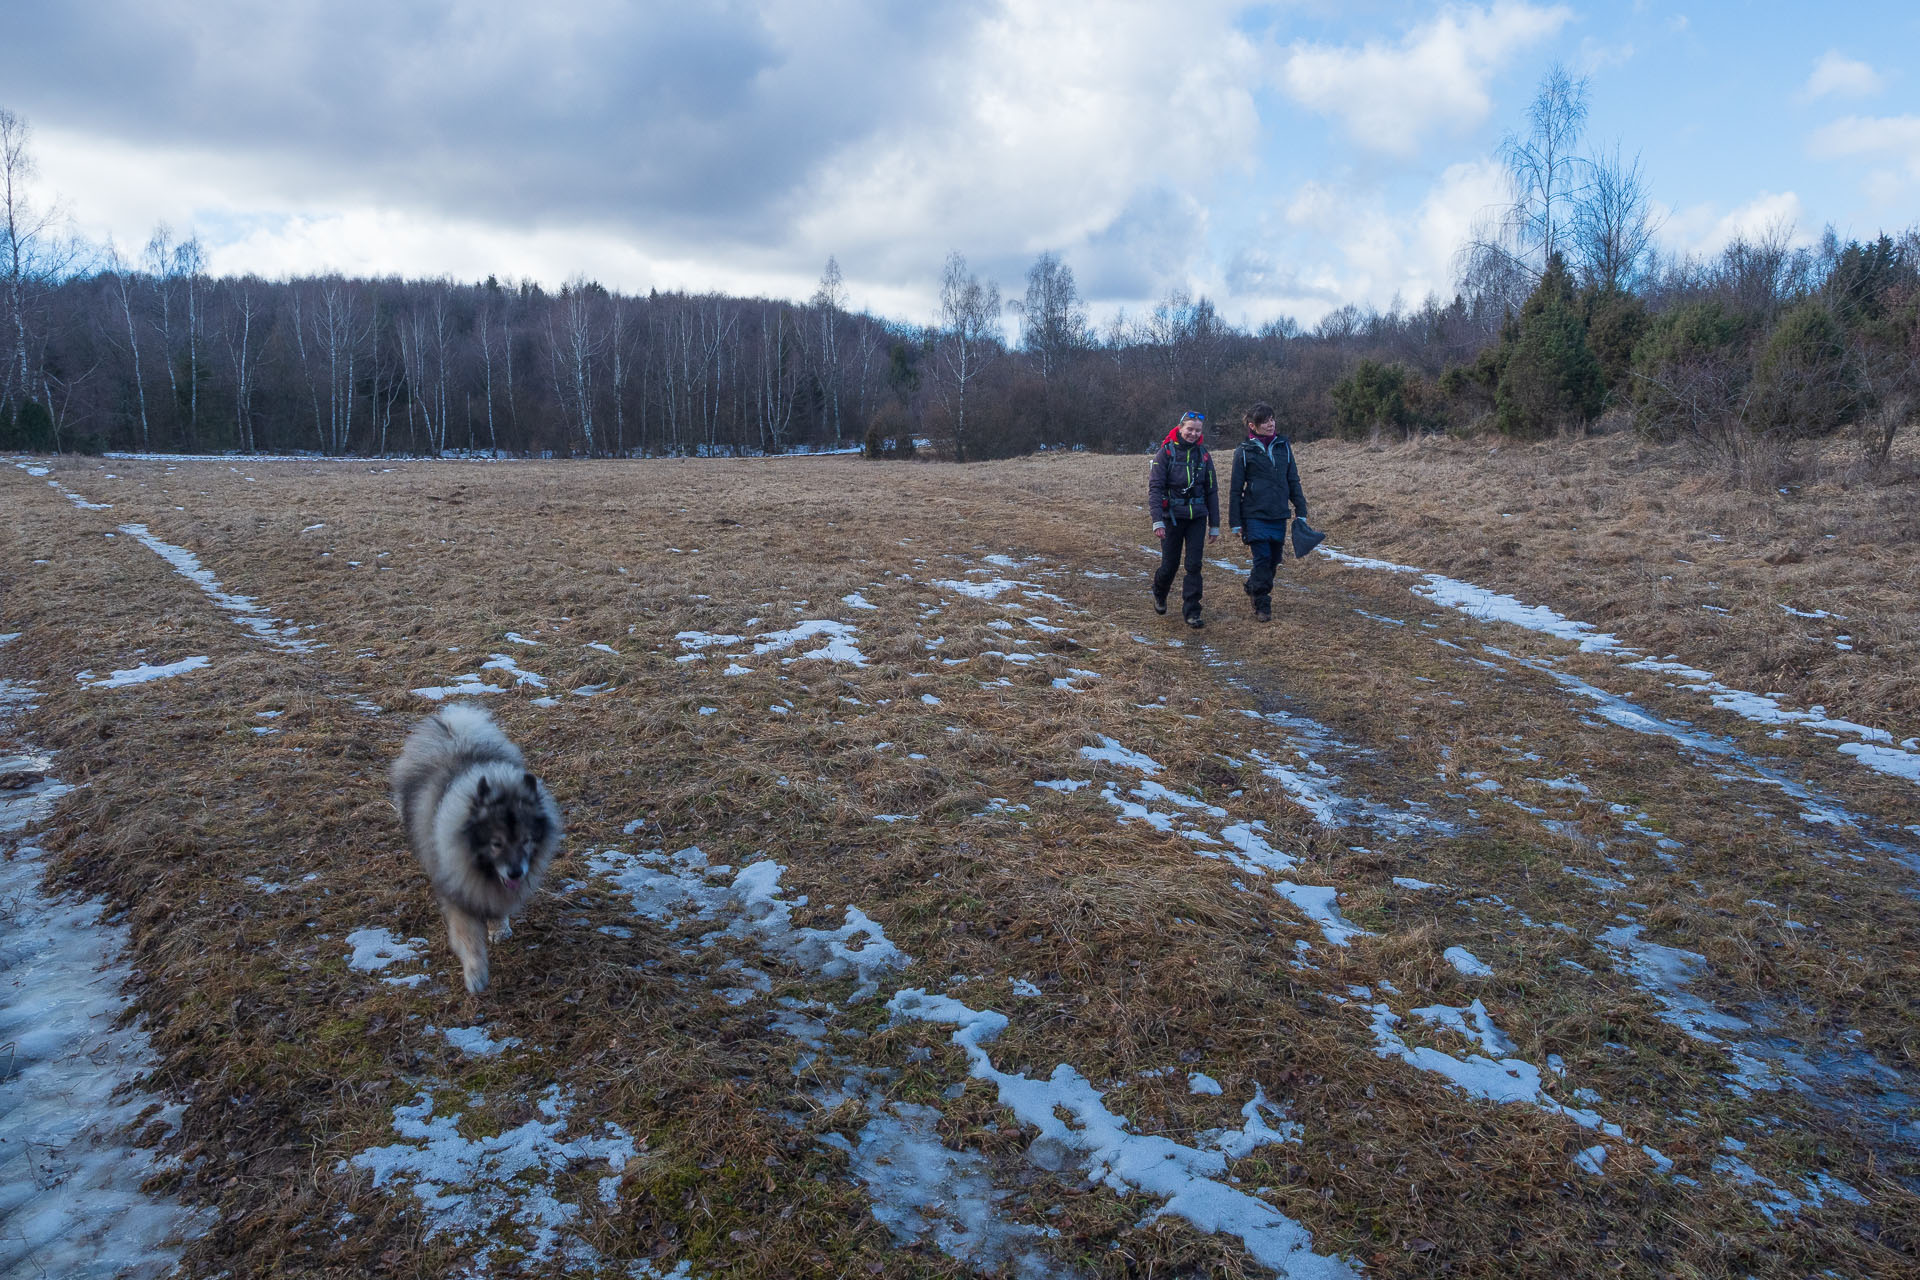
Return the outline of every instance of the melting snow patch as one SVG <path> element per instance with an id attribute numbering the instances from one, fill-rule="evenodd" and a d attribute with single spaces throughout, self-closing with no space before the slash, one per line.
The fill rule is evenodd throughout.
<path id="1" fill-rule="evenodd" d="M 507 1037 L 497 1041 L 492 1038 L 484 1027 L 460 1027 L 440 1028 L 428 1027 L 430 1033 L 437 1031 L 452 1047 L 469 1056 L 480 1057 L 497 1055 L 505 1049 L 519 1045 L 521 1041 L 516 1037 Z"/>
<path id="2" fill-rule="evenodd" d="M 410 690 L 414 695 L 435 701 L 458 696 L 500 693 L 505 691 L 504 687 L 487 684 L 475 673 L 468 673 L 455 678 L 454 684 L 442 686 L 417 688 Z"/>
<path id="3" fill-rule="evenodd" d="M 1892 747 L 1863 744 L 1844 744 L 1838 748 L 1839 752 L 1853 757 L 1860 763 L 1878 772 L 1920 784 L 1920 755 Z"/>
<path id="4" fill-rule="evenodd" d="M 1314 1253 L 1308 1230 L 1261 1200 L 1226 1183 L 1228 1141 L 1209 1148 L 1183 1146 L 1163 1136 L 1132 1134 L 1127 1120 L 1107 1108 L 1100 1092 L 1068 1064 L 1058 1064 L 1046 1081 L 996 1069 L 984 1047 L 1008 1025 L 1004 1014 L 975 1010 L 950 998 L 911 988 L 897 993 L 887 1005 L 896 1020 L 917 1020 L 955 1026 L 951 1041 L 968 1055 L 971 1075 L 997 1087 L 999 1103 L 1040 1132 L 1027 1153 L 1034 1163 L 1055 1171 L 1074 1164 L 1120 1195 L 1141 1193 L 1165 1199 L 1148 1220 L 1167 1215 L 1183 1218 L 1203 1232 L 1228 1234 L 1240 1240 L 1255 1260 L 1285 1276 L 1308 1280 L 1333 1280 L 1360 1274 L 1344 1260 Z M 1258 1118 L 1261 1099 L 1256 1095 L 1253 1124 L 1261 1126 L 1255 1142 L 1290 1139 Z"/>
<path id="5" fill-rule="evenodd" d="M 990 1166 L 981 1152 L 948 1148 L 939 1135 L 940 1110 L 926 1105 L 895 1101 L 862 1127 L 854 1143 L 837 1133 L 822 1134 L 822 1142 L 848 1152 L 850 1172 L 869 1188 L 874 1219 L 886 1227 L 898 1245 L 925 1239 L 947 1255 L 986 1272 L 1009 1272 L 1019 1280 L 1036 1280 L 1056 1273 L 1056 1267 L 1034 1247 L 1054 1232 L 1002 1218 L 999 1206 L 1013 1193 L 993 1187 Z"/>
<path id="6" fill-rule="evenodd" d="M 743 638 L 738 635 L 709 633 L 689 630 L 676 633 L 675 638 L 685 650 L 699 650 L 716 646 L 728 646 L 740 643 Z"/>
<path id="7" fill-rule="evenodd" d="M 1482 978 L 1494 976 L 1492 968 L 1464 947 L 1452 946 L 1443 950 L 1443 958 L 1457 971 L 1464 976 L 1471 978 Z"/>
<path id="8" fill-rule="evenodd" d="M 426 945 L 425 939 L 416 938 L 405 941 L 395 938 L 386 928 L 364 928 L 348 934 L 345 939 L 352 949 L 348 964 L 351 969 L 363 972 L 376 972 L 396 962 L 417 960 L 420 954 L 417 948 Z"/>
<path id="9" fill-rule="evenodd" d="M 1427 573 L 1421 585 L 1412 588 L 1413 592 L 1443 607 L 1456 609 L 1482 621 L 1499 621 L 1573 642 L 1583 651 L 1610 653 L 1630 652 L 1611 634 L 1598 632 L 1592 624 L 1570 620 L 1546 606 L 1527 605 L 1512 597 L 1437 574 Z"/>
<path id="10" fill-rule="evenodd" d="M 210 665 L 210 657 L 194 656 L 173 663 L 157 665 L 144 664 L 136 668 L 112 671 L 109 676 L 97 679 L 86 679 L 93 673 L 84 671 L 75 678 L 90 688 L 118 688 L 181 675 Z"/>
<path id="11" fill-rule="evenodd" d="M 1368 931 L 1355 926 L 1341 915 L 1337 906 L 1337 890 L 1327 886 L 1305 886 L 1279 880 L 1273 887 L 1275 892 L 1284 898 L 1319 926 L 1327 942 L 1339 946 L 1347 946 L 1353 937 L 1368 935 Z"/>
<path id="12" fill-rule="evenodd" d="M 489 661 L 482 664 L 481 670 L 500 670 L 510 675 L 517 685 L 544 689 L 547 685 L 547 680 L 543 677 L 519 668 L 514 658 L 505 654 L 489 654 Z"/>
<path id="13" fill-rule="evenodd" d="M 1447 886 L 1423 881 L 1409 877 L 1396 876 L 1392 878 L 1392 883 L 1401 888 L 1411 891 L 1436 890 L 1445 890 Z"/>
<path id="14" fill-rule="evenodd" d="M 1101 736 L 1099 747 L 1080 747 L 1080 755 L 1090 760 L 1110 763 L 1150 775 L 1158 774 L 1163 767 L 1149 757 L 1125 747 L 1110 737 Z"/>
<path id="15" fill-rule="evenodd" d="M 120 525 L 120 531 L 136 538 L 197 586 L 216 606 L 230 615 L 235 623 L 251 631 L 264 642 L 287 651 L 301 653 L 312 652 L 317 646 L 312 642 L 298 637 L 299 628 L 270 615 L 252 598 L 228 592 L 211 572 L 204 568 L 192 552 L 165 542 L 155 536 L 142 524 Z"/>
<path id="16" fill-rule="evenodd" d="M 0 1040 L 5 1046 L 5 1082 L 0 1123 L 0 1274 L 98 1279 L 159 1276 L 173 1271 L 178 1251 L 164 1244 L 171 1236 L 192 1234 L 193 1217 L 176 1202 L 141 1190 L 164 1166 L 151 1152 L 126 1146 L 121 1133 L 157 1100 L 131 1086 L 158 1065 L 144 1030 L 125 1023 L 126 1005 L 119 992 L 130 974 L 116 959 L 128 944 L 124 926 L 109 925 L 99 901 L 44 897 L 38 886 L 44 866 L 40 850 L 28 845 L 0 858 Z M 42 816 L 62 785 L 45 780 L 0 796 L 0 830 L 11 830 Z M 158 1117 L 171 1125 L 178 1108 L 166 1107 Z"/>
<path id="17" fill-rule="evenodd" d="M 756 655 L 785 651 L 804 641 L 826 636 L 826 643 L 819 648 L 802 653 L 795 658 L 783 658 L 783 664 L 801 660 L 822 660 L 864 667 L 868 661 L 852 642 L 858 629 L 843 622 L 825 620 L 806 620 L 787 630 L 761 634 L 751 650 Z"/>
<path id="18" fill-rule="evenodd" d="M 856 592 L 842 597 L 842 602 L 852 608 L 864 610 L 877 610 L 878 606 L 874 605 L 866 600 L 861 593 Z"/>
<path id="19" fill-rule="evenodd" d="M 1609 1149 L 1602 1143 L 1584 1149 L 1573 1158 L 1572 1163 L 1577 1170 L 1591 1176 L 1604 1176 L 1604 1163 Z"/>
<path id="20" fill-rule="evenodd" d="M 1635 924 L 1615 927 L 1599 934 L 1600 941 L 1614 951 L 1619 964 L 1633 981 L 1662 1007 L 1658 1016 L 1698 1040 L 1708 1043 L 1720 1043 L 1719 1037 L 1710 1033 L 1746 1030 L 1750 1023 L 1719 1011 L 1710 1004 L 1682 989 L 1707 969 L 1704 955 L 1654 943 L 1642 938 L 1642 926 Z"/>
<path id="21" fill-rule="evenodd" d="M 971 582 L 952 580 L 933 580 L 929 585 L 980 600 L 991 601 L 1008 591 L 1027 587 L 1031 584 L 1003 579 L 993 579 L 985 582 Z"/>
<path id="22" fill-rule="evenodd" d="M 555 1083 L 537 1100 L 537 1116 L 494 1134 L 469 1139 L 460 1132 L 460 1112 L 435 1118 L 433 1097 L 422 1092 L 414 1103 L 393 1108 L 394 1129 L 405 1142 L 369 1149 L 342 1163 L 371 1172 L 375 1189 L 396 1182 L 410 1187 L 427 1219 L 425 1235 L 429 1240 L 445 1234 L 460 1244 L 487 1241 L 476 1259 L 483 1274 L 491 1270 L 486 1262 L 497 1249 L 517 1247 L 526 1263 L 561 1261 L 572 1267 L 591 1269 L 598 1260 L 588 1245 L 566 1237 L 581 1214 L 581 1206 L 560 1200 L 557 1179 L 581 1161 L 603 1162 L 609 1173 L 596 1182 L 600 1202 L 610 1205 L 617 1201 L 620 1170 L 637 1154 L 631 1136 L 611 1121 L 604 1125 L 604 1136 L 566 1139 L 572 1100 Z"/>

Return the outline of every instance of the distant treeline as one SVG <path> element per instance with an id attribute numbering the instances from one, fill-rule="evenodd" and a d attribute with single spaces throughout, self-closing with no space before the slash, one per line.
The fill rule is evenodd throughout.
<path id="1" fill-rule="evenodd" d="M 1249 332 L 1224 322 L 1211 301 L 1174 290 L 1148 311 L 1093 326 L 1069 265 L 1043 253 L 1010 303 L 954 253 L 944 266 L 939 322 L 919 327 L 849 311 L 839 266 L 831 259 L 808 302 L 679 293 L 620 294 L 580 278 L 553 292 L 531 283 L 317 277 L 278 281 L 209 277 L 199 242 L 157 230 L 136 264 L 60 236 L 54 219 L 31 204 L 25 123 L 0 109 L 0 277 L 8 353 L 0 379 L 0 447 L 35 450 L 317 451 L 329 454 L 436 454 L 455 449 L 584 456 L 754 453 L 859 446 L 874 456 L 911 452 L 917 436 L 961 461 L 1055 448 L 1144 449 L 1185 409 L 1204 411 L 1228 440 L 1248 404 L 1268 400 L 1295 439 L 1493 429 L 1527 438 L 1582 429 L 1605 413 L 1659 438 L 1693 440 L 1746 479 L 1760 479 L 1795 442 L 1854 428 L 1879 462 L 1920 403 L 1920 233 L 1796 247 L 1786 226 L 1734 242 L 1712 259 L 1661 256 L 1639 162 L 1578 153 L 1586 86 L 1555 68 L 1529 112 L 1529 130 L 1503 144 L 1513 195 L 1461 250 L 1456 296 L 1383 312 L 1342 306 L 1307 332 L 1286 318 Z"/>

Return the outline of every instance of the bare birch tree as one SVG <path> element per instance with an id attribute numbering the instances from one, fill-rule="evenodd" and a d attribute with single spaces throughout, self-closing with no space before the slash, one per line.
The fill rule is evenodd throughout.
<path id="1" fill-rule="evenodd" d="M 843 438 L 841 406 L 842 368 L 840 342 L 843 326 L 839 323 L 844 313 L 848 295 L 839 265 L 835 257 L 829 256 L 812 303 L 820 311 L 821 333 L 820 365 L 828 412 L 833 428 L 835 447 L 840 446 Z"/>
<path id="2" fill-rule="evenodd" d="M 943 272 L 941 294 L 941 327 L 937 346 L 942 374 L 940 384 L 952 419 L 955 460 L 965 462 L 968 433 L 966 416 L 968 388 L 999 352 L 1001 302 L 997 284 L 982 281 L 968 269 L 964 256 L 956 251 L 949 254 Z"/>
<path id="3" fill-rule="evenodd" d="M 1588 181 L 1572 215 L 1571 238 L 1583 279 L 1588 286 L 1609 293 L 1627 291 L 1639 281 L 1651 257 L 1660 222 L 1653 213 L 1639 155 L 1625 162 L 1617 142 L 1610 153 L 1604 151 L 1588 165 Z"/>
<path id="4" fill-rule="evenodd" d="M 110 240 L 105 251 L 107 269 L 111 277 L 113 291 L 124 322 L 135 386 L 140 432 L 140 447 L 143 452 L 150 448 L 150 428 L 139 342 L 139 333 L 134 314 L 132 273 L 120 257 Z"/>

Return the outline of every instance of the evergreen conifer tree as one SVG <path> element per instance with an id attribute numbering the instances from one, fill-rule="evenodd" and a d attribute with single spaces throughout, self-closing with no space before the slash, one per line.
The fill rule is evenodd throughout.
<path id="1" fill-rule="evenodd" d="M 1566 425 L 1584 424 L 1597 415 L 1604 401 L 1605 385 L 1600 364 L 1588 341 L 1585 321 L 1563 259 L 1556 253 L 1518 318 L 1515 338 L 1495 392 L 1496 421 L 1503 433 L 1538 437 Z"/>

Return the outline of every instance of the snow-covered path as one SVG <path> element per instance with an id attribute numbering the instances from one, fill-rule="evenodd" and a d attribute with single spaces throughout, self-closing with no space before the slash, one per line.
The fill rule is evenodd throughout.
<path id="1" fill-rule="evenodd" d="M 129 1144 L 129 1126 L 170 1123 L 175 1109 L 138 1090 L 135 1081 L 157 1064 L 140 1025 L 120 1026 L 128 1005 L 120 991 L 131 975 L 120 958 L 127 946 L 127 931 L 91 899 L 49 896 L 40 889 L 45 854 L 21 835 L 25 827 L 43 821 L 69 787 L 51 777 L 52 760 L 42 754 L 16 753 L 0 760 L 0 775 L 36 780 L 0 793 L 0 1064 L 0 1279 L 155 1277 L 170 1271 L 179 1257 L 172 1240 L 192 1230 L 195 1219 L 179 1202 L 141 1190 L 163 1165 L 152 1152 Z M 0 717 L 31 695 L 16 683 L 1 682 Z"/>

